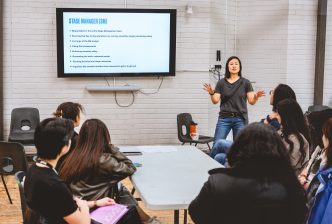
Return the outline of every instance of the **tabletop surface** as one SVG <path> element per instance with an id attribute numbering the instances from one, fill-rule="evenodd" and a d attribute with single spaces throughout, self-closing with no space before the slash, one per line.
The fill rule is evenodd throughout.
<path id="1" fill-rule="evenodd" d="M 168 210 L 187 209 L 190 203 L 198 194 L 203 185 L 208 180 L 208 170 L 223 166 L 217 162 L 203 152 L 192 146 L 170 146 L 168 152 L 166 149 L 166 145 L 164 149 L 157 146 L 157 153 L 143 152 L 143 155 L 132 157 L 134 162 L 138 162 L 142 164 L 134 174 L 132 177 L 132 182 L 141 197 L 147 208 L 154 210 Z M 152 148 L 148 150 L 153 151 L 153 146 L 147 146 Z M 119 151 L 123 151 L 121 147 Z"/>

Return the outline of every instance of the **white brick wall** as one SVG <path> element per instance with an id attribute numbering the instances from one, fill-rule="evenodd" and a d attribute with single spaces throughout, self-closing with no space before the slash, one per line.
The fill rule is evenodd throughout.
<path id="1" fill-rule="evenodd" d="M 250 122 L 258 121 L 270 113 L 272 108 L 269 105 L 269 96 L 268 92 L 280 83 L 286 83 L 287 39 L 288 5 L 288 0 L 267 1 L 259 0 L 251 1 L 238 1 L 237 18 L 237 27 L 236 31 L 237 41 L 237 55 L 242 59 L 243 69 L 243 76 L 249 79 L 253 84 L 254 90 L 264 90 L 267 95 L 259 100 L 254 106 L 248 105 L 249 115 Z"/>
<path id="2" fill-rule="evenodd" d="M 190 112 L 199 124 L 201 134 L 208 134 L 208 109 L 209 103 L 206 95 L 202 89 L 202 83 L 208 81 L 208 74 L 210 51 L 210 4 L 205 1 L 193 1 L 194 15 L 188 15 L 184 12 L 187 1 L 117 1 L 101 0 L 90 1 L 74 0 L 68 1 L 52 0 L 48 1 L 12 0 L 4 0 L 4 35 L 5 107 L 5 131 L 8 135 L 11 110 L 16 107 L 27 106 L 37 107 L 40 111 L 42 119 L 50 116 L 59 103 L 66 101 L 80 102 L 86 109 L 86 118 L 94 117 L 102 119 L 110 129 L 113 143 L 118 144 L 149 144 L 178 143 L 176 125 L 176 114 L 183 112 Z M 56 46 L 55 7 L 124 7 L 126 2 L 128 8 L 174 8 L 178 10 L 177 25 L 177 72 L 175 77 L 165 78 L 159 93 L 154 95 L 135 94 L 135 102 L 130 108 L 121 108 L 116 105 L 114 98 L 114 93 L 92 93 L 85 90 L 87 84 L 106 84 L 105 80 L 101 78 L 58 79 L 56 72 Z M 116 78 L 117 84 L 128 83 L 140 84 L 145 92 L 153 92 L 158 86 L 161 81 L 156 78 Z M 131 94 L 118 94 L 118 99 L 120 103 L 125 105 L 131 103 Z M 114 79 L 108 79 L 112 83 Z M 187 72 L 182 70 L 191 70 Z"/>
<path id="3" fill-rule="evenodd" d="M 304 0 L 291 0 L 289 4 L 288 42 L 287 51 L 287 81 L 294 89 L 297 95 L 298 100 L 304 111 L 307 111 L 308 106 L 313 105 L 314 84 L 315 66 L 316 33 L 317 19 L 317 7 L 318 1 Z"/>
<path id="4" fill-rule="evenodd" d="M 219 106 L 211 104 L 209 97 L 202 89 L 203 82 L 210 82 L 214 85 L 216 81 L 208 72 L 210 65 L 215 65 L 215 50 L 221 50 L 221 57 L 223 66 L 222 73 L 226 59 L 230 56 L 236 54 L 242 59 L 244 76 L 254 82 L 254 88 L 268 91 L 281 82 L 290 84 L 295 90 L 304 109 L 312 103 L 315 47 L 316 5 L 315 1 L 283 0 L 268 1 L 258 0 L 197 0 L 191 1 L 177 0 L 96 0 L 92 2 L 85 0 L 4 0 L 4 57 L 5 131 L 8 135 L 11 110 L 16 107 L 29 106 L 37 107 L 40 111 L 42 119 L 50 116 L 59 103 L 66 101 L 80 102 L 86 109 L 86 118 L 101 118 L 110 129 L 113 144 L 150 144 L 177 143 L 176 114 L 189 111 L 198 123 L 200 133 L 213 135 Z M 128 8 L 174 8 L 178 10 L 177 25 L 177 72 L 175 77 L 166 77 L 159 93 L 154 95 L 135 94 L 135 102 L 130 108 L 120 108 L 115 104 L 114 93 L 92 93 L 85 90 L 87 84 L 106 84 L 103 78 L 58 79 L 56 73 L 56 46 L 55 7 L 125 7 L 125 1 Z M 152 92 L 157 88 L 160 82 L 157 78 L 116 78 L 116 84 L 135 83 L 143 87 L 143 91 Z M 272 108 L 268 105 L 269 95 L 253 106 L 249 106 L 249 121 L 257 121 L 269 112 Z M 332 92 L 328 84 L 332 69 L 332 46 L 328 43 L 325 90 L 328 94 Z M 131 103 L 131 94 L 119 94 L 118 99 L 121 104 Z M 189 15 L 184 12 L 187 3 L 193 4 L 194 13 Z M 330 15 L 327 41 L 331 39 L 332 28 Z M 324 102 L 331 105 L 331 97 L 325 97 Z M 108 79 L 112 83 L 114 79 Z"/>

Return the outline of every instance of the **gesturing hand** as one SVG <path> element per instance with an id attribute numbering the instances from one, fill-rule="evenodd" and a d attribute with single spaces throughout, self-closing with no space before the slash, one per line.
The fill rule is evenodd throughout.
<path id="1" fill-rule="evenodd" d="M 203 89 L 209 93 L 211 96 L 214 92 L 214 90 L 211 85 L 212 84 L 207 83 L 204 83 L 204 88 Z"/>
<path id="2" fill-rule="evenodd" d="M 265 96 L 265 92 L 263 91 L 257 91 L 255 94 L 255 98 L 257 99 L 263 96 Z"/>

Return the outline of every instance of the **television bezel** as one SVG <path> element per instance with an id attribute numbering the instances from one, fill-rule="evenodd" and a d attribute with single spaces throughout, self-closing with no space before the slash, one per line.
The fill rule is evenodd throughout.
<path id="1" fill-rule="evenodd" d="M 56 8 L 56 25 L 57 41 L 56 39 L 57 47 L 57 77 L 60 78 L 88 77 L 137 77 L 160 76 L 175 76 L 176 56 L 176 9 L 140 9 L 118 8 Z M 165 13 L 170 14 L 170 37 L 169 60 L 169 72 L 150 72 L 128 73 L 64 73 L 64 55 L 63 24 L 63 12 L 81 12 L 104 13 L 143 13 Z"/>

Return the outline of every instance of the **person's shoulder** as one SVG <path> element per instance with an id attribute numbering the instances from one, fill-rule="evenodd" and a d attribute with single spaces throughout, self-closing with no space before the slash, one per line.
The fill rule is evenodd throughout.
<path id="1" fill-rule="evenodd" d="M 218 79 L 217 85 L 224 85 L 226 82 L 226 78 L 225 77 L 223 78 L 219 80 Z"/>
<path id="2" fill-rule="evenodd" d="M 241 76 L 241 79 L 244 84 L 251 84 L 250 80 L 247 79 Z"/>
<path id="3" fill-rule="evenodd" d="M 47 168 L 42 168 L 35 165 L 32 165 L 29 170 L 26 176 L 26 181 L 38 185 L 45 185 L 49 187 L 53 187 L 55 185 L 64 183 L 61 178 L 57 175 L 53 169 Z"/>
<path id="4" fill-rule="evenodd" d="M 230 183 L 232 183 L 234 179 L 235 179 L 237 175 L 236 176 L 237 171 L 232 168 L 217 168 L 209 171 L 210 176 L 208 181 L 210 182 L 211 186 L 213 186 L 219 188 L 219 190 L 221 189 L 221 185 L 223 186 L 222 188 L 227 189 Z"/>

